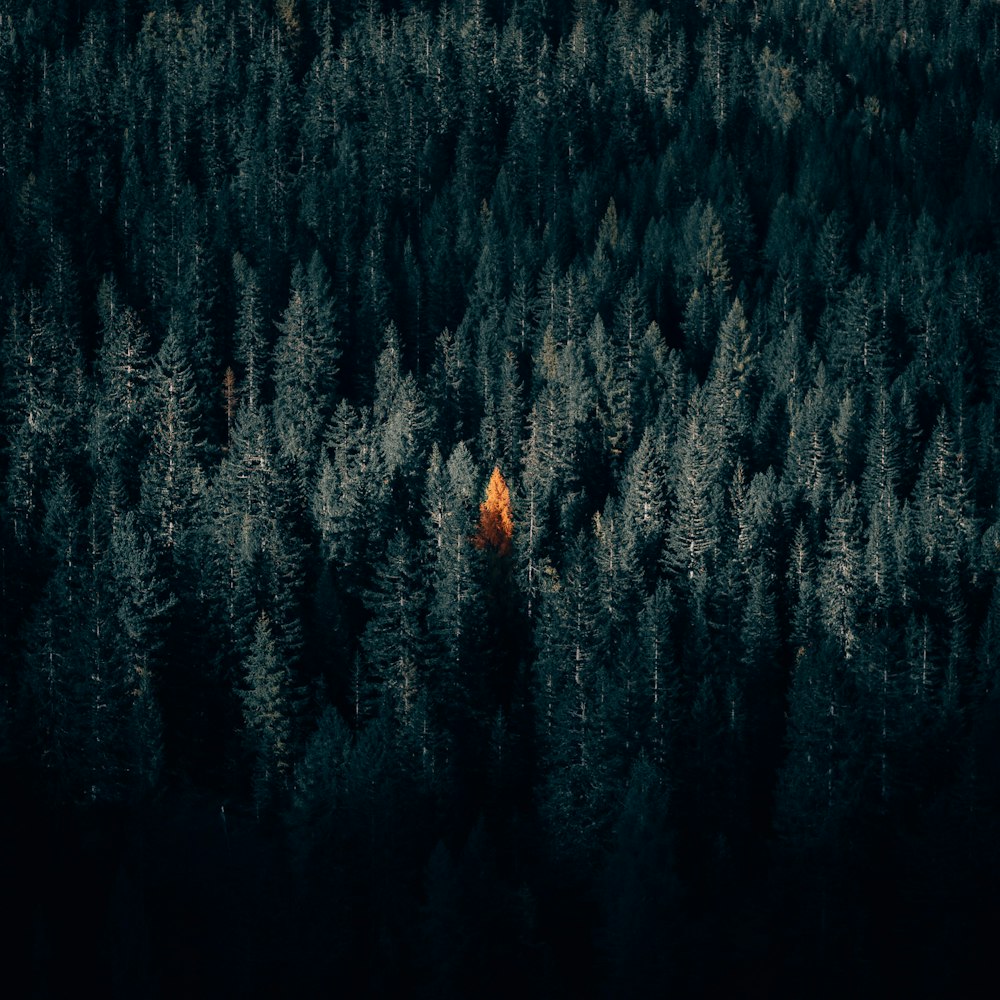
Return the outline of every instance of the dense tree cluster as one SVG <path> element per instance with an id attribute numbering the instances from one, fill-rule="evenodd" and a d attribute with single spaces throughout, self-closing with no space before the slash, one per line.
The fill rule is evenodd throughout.
<path id="1" fill-rule="evenodd" d="M 122 995 L 173 995 L 195 983 L 316 995 L 354 982 L 364 991 L 464 997 L 495 990 L 595 994 L 859 991 L 891 974 L 904 990 L 954 991 L 956 969 L 975 971 L 988 936 L 975 907 L 1000 877 L 1000 553 L 998 415 L 1000 384 L 1000 6 L 988 0 L 779 0 L 672 3 L 535 0 L 343 5 L 314 0 L 92 1 L 0 2 L 0 749 L 6 794 L 30 835 L 3 845 L 52 868 L 40 897 L 17 901 L 39 995 L 60 987 L 49 958 L 70 953 Z"/>

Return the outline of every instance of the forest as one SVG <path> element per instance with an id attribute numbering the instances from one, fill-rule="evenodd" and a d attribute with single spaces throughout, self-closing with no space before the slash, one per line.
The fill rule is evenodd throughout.
<path id="1" fill-rule="evenodd" d="M 991 981 L 1000 907 L 1000 412 L 1000 5 L 992 0 L 144 0 L 0 0 L 0 803 L 11 977 L 35 997 L 316 996 L 963 996 Z"/>

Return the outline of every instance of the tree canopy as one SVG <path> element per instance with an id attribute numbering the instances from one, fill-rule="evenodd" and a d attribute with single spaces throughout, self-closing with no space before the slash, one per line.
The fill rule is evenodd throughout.
<path id="1" fill-rule="evenodd" d="M 10 890 L 30 992 L 56 996 L 86 979 L 126 996 L 217 992 L 461 996 L 490 990 L 533 995 L 955 993 L 992 967 L 982 908 L 1000 889 L 997 671 L 1000 334 L 1000 7 L 989 0 L 759 0 L 754 4 L 633 0 L 286 0 L 0 1 L 0 782 L 7 853 L 42 883 Z"/>

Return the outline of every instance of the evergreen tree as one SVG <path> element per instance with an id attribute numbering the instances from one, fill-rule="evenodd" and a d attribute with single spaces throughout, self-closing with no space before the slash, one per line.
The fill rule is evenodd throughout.
<path id="1" fill-rule="evenodd" d="M 258 403 L 261 398 L 261 389 L 267 373 L 267 339 L 262 314 L 261 287 L 255 271 L 241 253 L 237 252 L 233 258 L 233 269 L 238 299 L 235 320 L 235 358 L 242 370 L 244 387 L 244 397 Z"/>
<path id="2" fill-rule="evenodd" d="M 175 599 L 159 574 L 149 536 L 139 537 L 134 515 L 128 513 L 113 526 L 105 558 L 108 566 L 98 568 L 99 579 L 110 582 L 107 630 L 107 671 L 119 687 L 118 696 L 124 700 L 123 738 L 127 754 L 127 782 L 132 788 L 145 791 L 156 785 L 161 764 L 163 733 L 157 692 L 170 665 L 162 662 L 168 614 Z"/>
<path id="3" fill-rule="evenodd" d="M 275 346 L 273 365 L 274 390 L 274 425 L 280 452 L 294 467 L 300 491 L 305 496 L 311 483 L 318 454 L 321 431 L 327 415 L 330 411 L 339 350 L 332 318 L 333 312 L 325 269 L 317 251 L 313 255 L 307 270 L 298 264 L 293 272 L 289 303 L 278 326 L 280 335 Z"/>
<path id="4" fill-rule="evenodd" d="M 848 735 L 846 724 L 843 660 L 834 646 L 825 643 L 796 657 L 789 703 L 788 756 L 780 773 L 776 806 L 776 823 L 794 851 L 832 853 L 850 816 L 855 791 L 850 768 Z"/>
<path id="5" fill-rule="evenodd" d="M 390 478 L 398 481 L 399 500 L 412 511 L 414 506 L 412 498 L 419 488 L 419 480 L 422 475 L 430 421 L 423 395 L 412 373 L 404 374 L 398 333 L 394 324 L 390 323 L 386 330 L 383 349 L 378 362 L 375 379 L 375 393 L 373 405 L 373 422 L 380 429 L 380 450 L 386 464 L 386 471 Z"/>
<path id="6" fill-rule="evenodd" d="M 706 405 L 712 408 L 719 447 L 723 450 L 723 473 L 728 475 L 735 464 L 734 457 L 745 453 L 750 430 L 755 354 L 753 349 L 751 329 L 740 300 L 735 299 L 719 329 L 718 340 L 705 389 L 707 396 Z"/>
<path id="7" fill-rule="evenodd" d="M 365 655 L 365 686 L 373 703 L 367 711 L 377 711 L 384 706 L 398 725 L 405 728 L 412 724 L 417 713 L 417 705 L 427 686 L 426 596 L 422 585 L 419 547 L 400 528 L 390 539 L 384 561 L 377 571 L 366 602 L 371 615 L 360 642 Z"/>
<path id="8" fill-rule="evenodd" d="M 946 414 L 943 410 L 938 416 L 925 451 L 920 474 L 914 493 L 916 525 L 926 562 L 938 568 L 950 569 L 969 565 L 972 544 L 976 534 L 976 523 L 972 499 L 969 494 L 968 471 L 965 449 Z"/>
<path id="9" fill-rule="evenodd" d="M 814 384 L 807 391 L 799 404 L 791 407 L 789 434 L 789 445 L 785 458 L 782 481 L 786 498 L 786 508 L 797 513 L 803 502 L 817 526 L 827 517 L 834 501 L 836 483 L 832 467 L 832 445 L 830 429 L 834 422 L 834 403 L 825 369 L 821 365 L 816 372 Z"/>
<path id="10" fill-rule="evenodd" d="M 833 507 L 827 527 L 822 560 L 818 572 L 820 618 L 831 640 L 836 644 L 844 658 L 849 660 L 859 649 L 863 641 L 862 611 L 865 604 L 862 570 L 863 553 L 855 487 L 850 485 Z"/>
<path id="11" fill-rule="evenodd" d="M 706 204 L 699 199 L 687 212 L 682 226 L 682 241 L 678 247 L 679 258 L 675 266 L 684 283 L 686 302 L 683 323 L 686 344 L 690 359 L 697 370 L 702 368 L 713 353 L 715 333 L 724 316 L 730 294 L 731 274 L 726 253 L 725 239 L 721 221 L 711 203 Z"/>
<path id="12" fill-rule="evenodd" d="M 433 651 L 431 703 L 441 722 L 458 743 L 459 751 L 474 768 L 482 749 L 483 707 L 489 679 L 483 674 L 487 664 L 481 645 L 484 632 L 485 612 L 479 562 L 473 542 L 475 499 L 478 492 L 472 458 L 464 443 L 458 444 L 445 464 L 435 446 L 432 450 L 424 495 L 428 541 L 427 565 L 430 590 L 427 625 Z"/>
<path id="13" fill-rule="evenodd" d="M 597 418 L 603 432 L 606 451 L 612 460 L 619 459 L 625 453 L 632 431 L 631 386 L 627 369 L 623 363 L 617 346 L 608 333 L 599 313 L 595 318 L 588 336 L 588 349 L 593 368 L 597 391 Z"/>
<path id="14" fill-rule="evenodd" d="M 104 552 L 96 552 L 87 545 L 83 525 L 66 482 L 58 484 L 49 501 L 47 519 L 57 562 L 27 632 L 25 708 L 38 718 L 33 727 L 49 789 L 61 801 L 117 802 L 142 796 L 157 784 L 161 762 L 162 736 L 155 675 L 163 639 L 163 620 L 171 602 L 157 576 L 149 541 L 139 544 L 133 515 L 127 514 L 114 524 Z"/>
<path id="15" fill-rule="evenodd" d="M 539 651 L 536 666 L 536 726 L 543 771 L 539 805 L 547 846 L 556 862 L 569 866 L 571 872 L 580 875 L 602 844 L 608 821 L 607 787 L 602 776 L 605 765 L 601 697 L 606 681 L 600 603 L 586 534 L 580 534 L 567 554 L 565 572 L 547 579 L 536 632 Z"/>
<path id="16" fill-rule="evenodd" d="M 91 417 L 90 450 L 94 464 L 98 469 L 115 470 L 129 487 L 144 450 L 149 424 L 149 402 L 148 385 L 151 369 L 147 334 L 134 310 L 122 302 L 116 281 L 106 277 L 100 287 L 97 304 L 101 323 L 102 337 L 97 363 L 98 386 Z"/>
<path id="17" fill-rule="evenodd" d="M 287 784 L 292 752 L 289 698 L 289 678 L 273 638 L 270 620 L 265 612 L 261 612 L 254 627 L 253 638 L 243 666 L 243 685 L 240 691 L 247 746 L 253 761 L 253 796 L 258 815 L 280 801 Z"/>
<path id="18" fill-rule="evenodd" d="M 361 597 L 369 576 L 371 558 L 388 532 L 386 519 L 392 498 L 390 474 L 382 445 L 390 431 L 388 426 L 379 427 L 373 423 L 371 410 L 357 410 L 345 400 L 340 400 L 324 436 L 324 446 L 319 465 L 316 486 L 311 499 L 311 513 L 322 544 L 324 556 L 339 567 L 338 575 L 345 589 L 357 598 Z M 406 433 L 417 433 L 420 421 L 414 416 L 414 423 L 405 431 L 400 447 L 407 447 Z M 401 424 L 407 415 L 405 408 L 399 416 Z M 412 500 L 404 497 L 402 501 L 412 507 Z"/>
<path id="19" fill-rule="evenodd" d="M 707 392 L 697 388 L 690 398 L 682 429 L 675 444 L 672 466 L 672 493 L 668 516 L 663 562 L 669 570 L 689 579 L 711 572 L 716 550 L 721 541 L 723 509 L 720 500 L 720 486 L 726 480 L 724 463 L 728 455 L 719 447 L 718 430 L 714 423 Z"/>
<path id="20" fill-rule="evenodd" d="M 72 768 L 82 747 L 83 712 L 76 704 L 85 680 L 84 671 L 90 657 L 90 637 L 81 623 L 87 598 L 86 543 L 85 523 L 75 494 L 65 474 L 54 481 L 46 498 L 45 531 L 54 566 L 25 630 L 24 673 L 20 707 L 22 718 L 29 721 L 29 744 L 43 774 L 47 774 L 59 792 L 81 793 L 81 785 L 74 781 Z M 84 768 L 89 762 L 79 759 L 77 766 Z"/>
<path id="21" fill-rule="evenodd" d="M 647 581 L 651 580 L 654 566 L 661 548 L 666 508 L 666 480 L 656 440 L 648 427 L 629 460 L 623 476 L 622 487 L 621 512 L 624 528 L 635 551 L 635 557 Z"/>
<path id="22" fill-rule="evenodd" d="M 9 325 L 3 341 L 3 433 L 6 474 L 5 493 L 14 536 L 24 543 L 38 527 L 43 513 L 42 500 L 51 477 L 59 467 L 71 467 L 82 450 L 81 436 L 88 406 L 89 387 L 84 377 L 83 361 L 72 325 L 62 326 L 56 312 L 58 300 L 46 307 L 35 289 L 29 289 L 22 302 L 11 308 Z"/>
<path id="23" fill-rule="evenodd" d="M 200 417 L 193 377 L 178 328 L 172 325 L 154 362 L 150 379 L 151 436 L 149 450 L 141 469 L 141 507 L 144 522 L 159 551 L 182 565 L 193 556 L 196 544 L 193 536 L 202 523 L 204 497 L 206 486 L 202 469 L 202 442 L 198 440 Z"/>

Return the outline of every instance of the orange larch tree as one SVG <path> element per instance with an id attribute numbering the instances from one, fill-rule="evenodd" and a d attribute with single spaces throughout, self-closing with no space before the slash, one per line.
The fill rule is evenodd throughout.
<path id="1" fill-rule="evenodd" d="M 493 548 L 502 556 L 510 555 L 513 524 L 509 490 L 499 467 L 495 467 L 488 483 L 486 499 L 480 506 L 480 514 L 478 530 L 473 537 L 473 542 L 478 549 Z"/>

